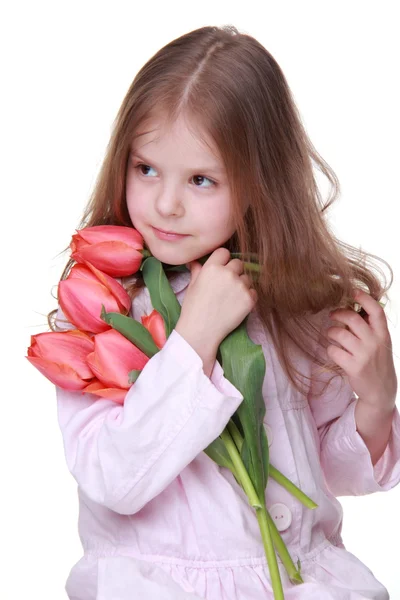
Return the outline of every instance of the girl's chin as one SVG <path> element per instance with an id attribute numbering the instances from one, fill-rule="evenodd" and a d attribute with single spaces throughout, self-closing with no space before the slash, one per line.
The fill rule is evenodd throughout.
<path id="1" fill-rule="evenodd" d="M 148 247 L 151 253 L 156 259 L 165 264 L 176 266 L 186 264 L 185 257 L 185 253 L 177 251 L 164 252 L 154 248 Z"/>

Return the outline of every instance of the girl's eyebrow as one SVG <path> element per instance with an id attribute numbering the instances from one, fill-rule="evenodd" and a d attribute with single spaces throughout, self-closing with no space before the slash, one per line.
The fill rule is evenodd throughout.
<path id="1" fill-rule="evenodd" d="M 224 168 L 215 165 L 211 166 L 206 167 L 202 167 L 190 168 L 186 170 L 189 172 L 201 173 L 204 172 L 210 172 L 210 171 L 221 174 L 224 172 Z M 141 160 L 148 165 L 152 165 L 158 169 L 158 165 L 157 165 L 151 160 L 143 156 L 132 150 L 131 155 Z"/>

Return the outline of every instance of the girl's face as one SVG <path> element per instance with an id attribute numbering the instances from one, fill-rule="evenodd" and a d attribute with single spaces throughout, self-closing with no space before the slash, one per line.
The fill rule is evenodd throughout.
<path id="1" fill-rule="evenodd" d="M 153 120 L 147 124 L 146 131 L 152 131 L 140 136 L 132 146 L 127 169 L 126 188 L 127 207 L 133 226 L 141 233 L 150 252 L 160 261 L 169 264 L 185 264 L 212 252 L 226 242 L 233 234 L 235 230 L 231 205 L 230 191 L 224 167 L 217 151 L 213 152 L 193 136 L 186 126 L 184 120 L 181 116 L 174 124 L 172 128 L 167 130 L 160 121 Z M 155 229 L 186 235 L 184 237 L 161 239 Z"/>

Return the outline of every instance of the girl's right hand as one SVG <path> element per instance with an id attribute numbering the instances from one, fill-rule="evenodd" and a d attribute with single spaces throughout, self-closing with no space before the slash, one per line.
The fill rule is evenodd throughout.
<path id="1" fill-rule="evenodd" d="M 229 250 L 221 247 L 214 251 L 202 267 L 198 261 L 193 261 L 187 265 L 191 272 L 191 279 L 182 304 L 180 317 L 175 328 L 195 349 L 202 356 L 216 356 L 218 347 L 225 337 L 238 326 L 251 311 L 257 302 L 257 292 L 252 286 L 251 278 L 245 274 L 243 261 L 239 259 L 231 259 Z"/>

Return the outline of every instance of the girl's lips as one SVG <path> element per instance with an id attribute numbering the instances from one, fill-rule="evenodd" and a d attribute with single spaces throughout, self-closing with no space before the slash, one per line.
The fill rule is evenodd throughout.
<path id="1" fill-rule="evenodd" d="M 159 239 L 173 241 L 182 239 L 189 236 L 186 235 L 178 234 L 167 233 L 159 230 L 154 227 L 152 227 L 153 230 L 155 234 Z"/>

